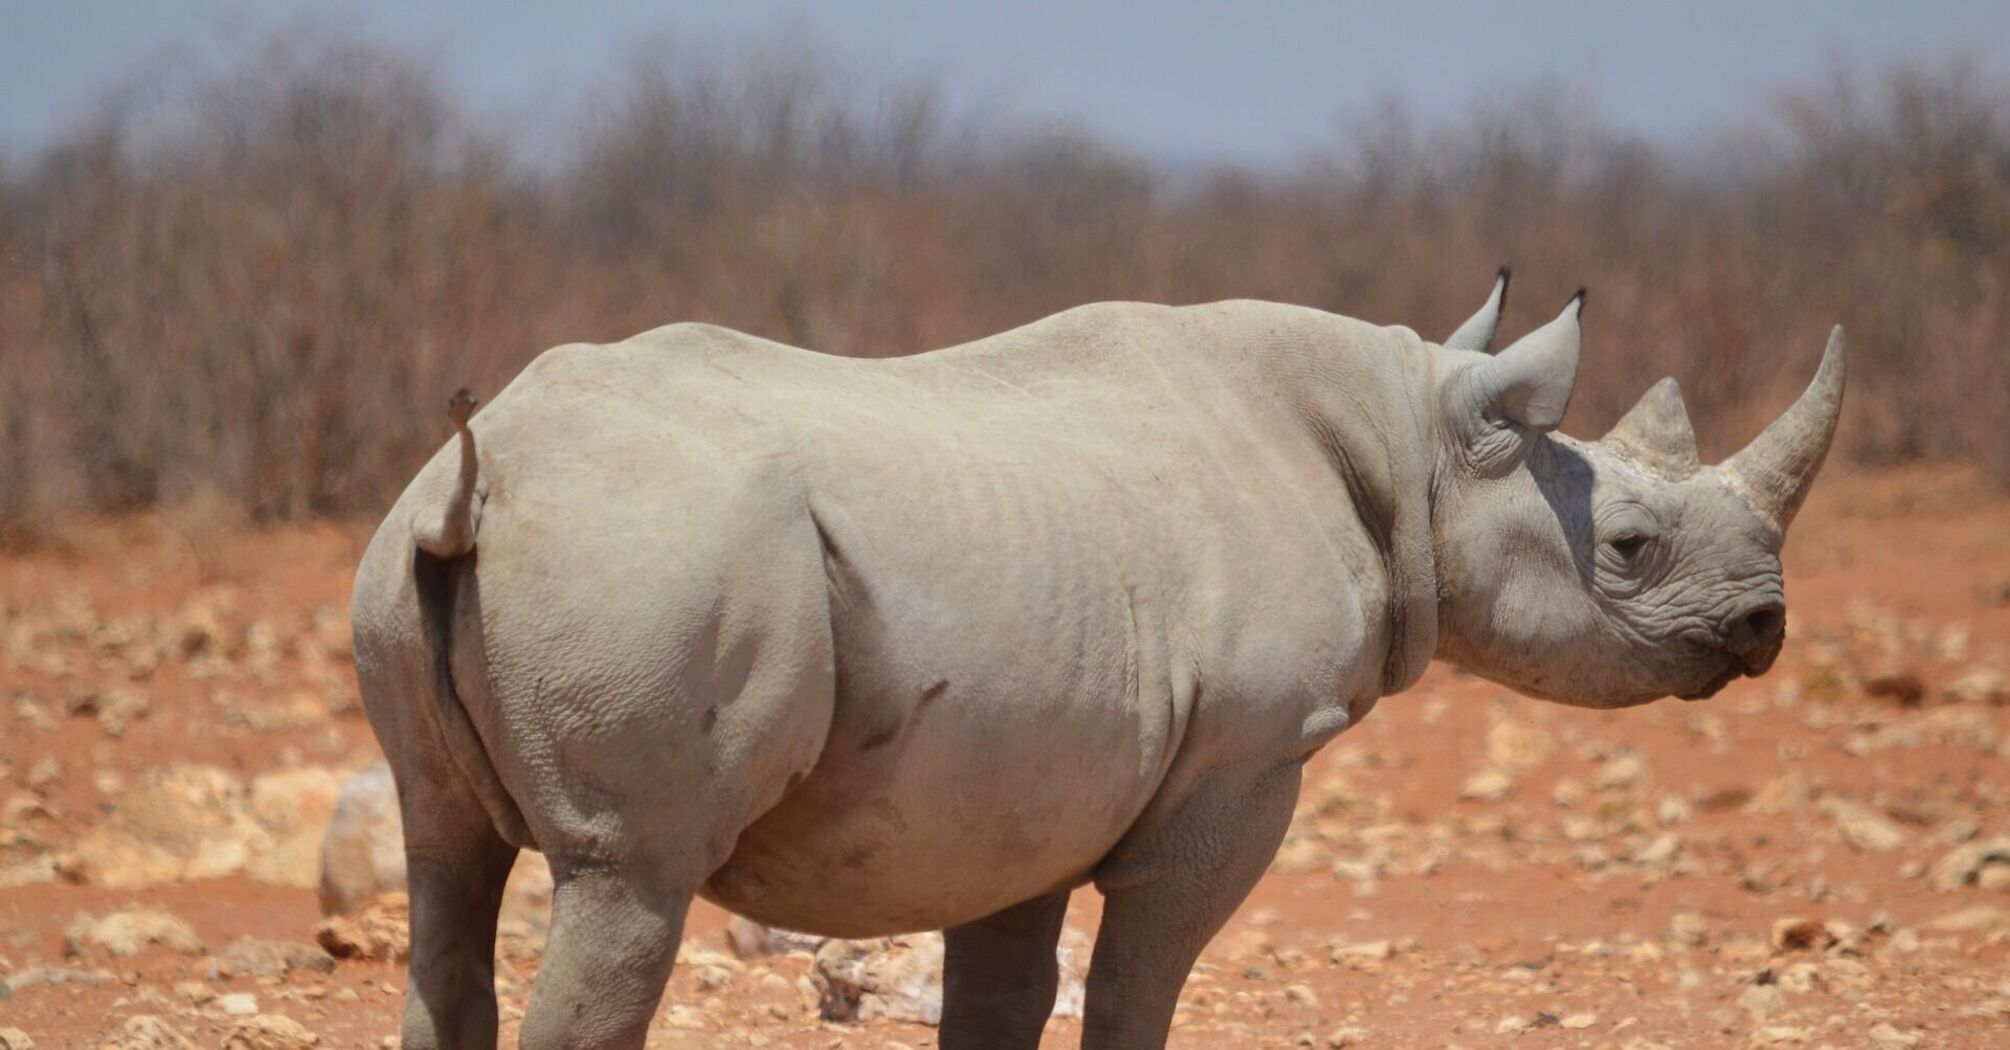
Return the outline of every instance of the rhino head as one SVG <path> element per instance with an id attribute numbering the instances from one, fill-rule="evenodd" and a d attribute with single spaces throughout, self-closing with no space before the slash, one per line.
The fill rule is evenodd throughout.
<path id="1" fill-rule="evenodd" d="M 1508 282 L 1504 271 L 1486 305 L 1433 355 L 1439 428 L 1432 526 L 1438 561 L 1442 658 L 1529 695 L 1581 706 L 1620 708 L 1669 695 L 1705 699 L 1741 675 L 1759 675 L 1771 666 L 1784 639 L 1785 609 L 1780 553 L 1787 528 L 1808 492 L 1832 441 L 1844 391 L 1844 340 L 1838 326 L 1805 393 L 1744 449 L 1717 465 L 1702 465 L 1680 390 L 1673 379 L 1662 379 L 1600 440 L 1583 442 L 1555 432 L 1571 395 L 1578 359 L 1582 291 L 1557 318 L 1495 355 L 1487 354 Z"/>

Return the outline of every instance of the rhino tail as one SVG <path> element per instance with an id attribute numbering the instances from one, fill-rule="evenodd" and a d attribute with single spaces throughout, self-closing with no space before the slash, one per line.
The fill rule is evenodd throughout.
<path id="1" fill-rule="evenodd" d="M 535 848 L 521 811 L 499 777 L 484 742 L 469 715 L 455 679 L 453 651 L 459 588 L 474 570 L 474 550 L 484 494 L 475 437 L 468 423 L 478 399 L 465 387 L 452 396 L 448 406 L 457 431 L 458 469 L 443 502 L 437 495 L 417 506 L 410 526 L 418 551 L 413 556 L 414 580 L 422 615 L 427 655 L 433 669 L 432 707 L 443 746 L 462 778 L 480 802 L 500 837 L 518 848 Z"/>
<path id="2" fill-rule="evenodd" d="M 442 559 L 460 558 L 473 549 L 481 513 L 481 493 L 479 489 L 479 462 L 475 439 L 468 423 L 470 415 L 478 400 L 467 388 L 462 388 L 449 400 L 449 410 L 456 427 L 459 450 L 459 465 L 454 487 L 436 514 L 431 507 L 421 507 L 413 518 L 412 531 L 417 546 L 426 553 Z"/>

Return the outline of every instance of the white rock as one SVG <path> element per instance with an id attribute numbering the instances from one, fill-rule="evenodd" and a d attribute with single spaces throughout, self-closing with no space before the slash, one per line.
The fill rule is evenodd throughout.
<path id="1" fill-rule="evenodd" d="M 43 854 L 15 864 L 0 866 L 0 891 L 26 885 L 51 882 L 55 881 L 59 873 L 58 858 L 51 854 Z"/>
<path id="2" fill-rule="evenodd" d="M 1626 753 L 1615 757 L 1603 763 L 1594 773 L 1593 782 L 1598 790 L 1607 790 L 1630 786 L 1640 781 L 1646 773 L 1645 761 L 1638 754 Z"/>
<path id="3" fill-rule="evenodd" d="M 1956 701 L 2001 704 L 2010 699 L 2010 686 L 2006 686 L 2005 676 L 1993 667 L 1978 665 L 1965 672 L 1946 687 L 1945 694 L 1948 698 Z"/>
<path id="4" fill-rule="evenodd" d="M 1547 761 L 1557 748 L 1554 737 L 1543 729 L 1508 717 L 1498 713 L 1486 736 L 1489 760 L 1499 768 L 1520 772 L 1532 770 Z"/>
<path id="5" fill-rule="evenodd" d="M 1902 1031 L 1887 1023 L 1879 1023 L 1871 1028 L 1868 1033 L 1870 1046 L 1876 1050 L 1911 1050 L 1921 1045 L 1921 1037 L 1914 1033 Z"/>
<path id="6" fill-rule="evenodd" d="M 100 948 L 116 957 L 127 958 L 135 956 L 150 945 L 189 955 L 198 955 L 204 952 L 204 944 L 186 922 L 166 912 L 155 909 L 135 909 L 113 913 L 97 920 L 85 914 L 73 922 L 65 934 L 72 954 L 88 956 L 91 947 Z"/>
<path id="7" fill-rule="evenodd" d="M 2010 927 L 2010 910 L 1993 904 L 1977 904 L 1931 920 L 1923 925 L 1926 929 L 1938 932 L 1986 932 Z"/>
<path id="8" fill-rule="evenodd" d="M 251 976 L 269 978 L 281 977 L 291 971 L 299 970 L 326 973 L 334 971 L 336 961 L 322 949 L 313 944 L 264 940 L 247 936 L 234 939 L 215 961 L 213 968 L 215 975 L 225 977 Z"/>
<path id="9" fill-rule="evenodd" d="M 269 884 L 312 889 L 319 879 L 321 843 L 335 808 L 340 781 L 332 771 L 318 767 L 305 767 L 260 775 L 252 780 L 249 793 L 251 813 L 273 840 L 249 864 L 248 873 L 255 880 Z"/>
<path id="10" fill-rule="evenodd" d="M 932 1024 L 940 1024 L 943 941 L 937 932 L 916 935 L 863 941 L 828 940 L 817 950 L 812 978 L 818 985 L 822 1018 L 835 1021 L 884 1019 Z"/>
<path id="11" fill-rule="evenodd" d="M 165 1021 L 152 1015 L 141 1014 L 130 1017 L 118 1028 L 112 1040 L 104 1044 L 99 1050 L 196 1050 L 195 1044 L 179 1031 Z"/>
<path id="12" fill-rule="evenodd" d="M 1514 780 L 1505 770 L 1489 766 L 1480 769 L 1470 776 L 1462 788 L 1459 797 L 1463 799 L 1479 801 L 1499 801 L 1511 794 L 1514 788 Z"/>
<path id="13" fill-rule="evenodd" d="M 817 993 L 819 1011 L 824 1020 L 843 1021 L 895 1020 L 934 1025 L 940 1023 L 943 944 L 941 933 L 929 933 L 861 941 L 827 940 L 817 949 L 810 979 Z M 1064 945 L 1056 949 L 1061 978 L 1053 1016 L 1079 1016 L 1083 995 L 1083 984 L 1072 947 Z"/>
<path id="14" fill-rule="evenodd" d="M 88 832 L 60 864 L 69 876 L 97 886 L 124 889 L 171 881 L 224 876 L 242 869 L 254 846 L 270 842 L 248 812 L 243 784 L 227 771 L 210 765 L 175 765 L 151 772 L 141 785 L 118 802 L 111 816 Z"/>
<path id="15" fill-rule="evenodd" d="M 113 975 L 105 970 L 61 967 L 33 966 L 10 973 L 4 980 L 0 980 L 0 1001 L 23 989 L 74 984 L 100 986 L 111 983 Z"/>
<path id="16" fill-rule="evenodd" d="M 1905 844 L 1907 836 L 1894 822 L 1866 808 L 1839 798 L 1823 800 L 1822 809 L 1832 819 L 1843 838 L 1854 848 L 1863 852 L 1889 852 Z"/>
<path id="17" fill-rule="evenodd" d="M 380 761 L 349 777 L 341 784 L 323 842 L 318 895 L 324 915 L 347 914 L 358 910 L 381 893 L 404 891 L 406 884 L 402 829 L 394 781 L 387 763 Z"/>
<path id="18" fill-rule="evenodd" d="M 1682 840 L 1672 831 L 1658 837 L 1640 850 L 1634 857 L 1635 862 L 1645 867 L 1664 871 L 1672 869 L 1682 850 Z"/>
<path id="19" fill-rule="evenodd" d="M 1926 873 L 1929 886 L 1938 892 L 1954 892 L 1969 884 L 1978 883 L 1985 868 L 1998 866 L 2010 868 L 2010 838 L 2000 838 L 1970 843 L 1956 848 L 1933 863 Z"/>
<path id="20" fill-rule="evenodd" d="M 1671 917 L 1668 938 L 1678 944 L 1694 947 L 1699 947 L 1707 943 L 1709 936 L 1708 922 L 1703 915 L 1693 912 L 1681 912 Z"/>
<path id="21" fill-rule="evenodd" d="M 353 915 L 385 893 L 403 893 L 407 887 L 402 827 L 393 778 L 387 763 L 379 761 L 342 781 L 324 834 L 320 834 L 318 892 L 323 915 Z M 524 850 L 518 857 L 505 892 L 501 920 L 505 930 L 516 930 L 536 944 L 548 928 L 553 885 L 548 865 L 541 854 Z"/>
<path id="22" fill-rule="evenodd" d="M 223 1050 L 304 1050 L 319 1043 L 319 1036 L 288 1016 L 260 1014 L 243 1019 L 235 1025 L 222 1043 Z"/>
<path id="23" fill-rule="evenodd" d="M 1778 987 L 1773 985 L 1754 985 L 1746 986 L 1740 997 L 1740 1007 L 1750 1014 L 1755 1021 L 1763 1021 L 1770 1016 L 1785 1009 L 1786 1005 L 1784 995 Z"/>
<path id="24" fill-rule="evenodd" d="M 250 1016 L 259 1014 L 259 1007 L 256 997 L 250 993 L 239 992 L 220 995 L 217 1000 L 218 1005 L 225 1014 L 232 1016 Z"/>

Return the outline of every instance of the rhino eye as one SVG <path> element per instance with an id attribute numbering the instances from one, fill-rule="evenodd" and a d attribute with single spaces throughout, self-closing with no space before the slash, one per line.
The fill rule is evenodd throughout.
<path id="1" fill-rule="evenodd" d="M 1647 542 L 1647 537 L 1637 533 L 1624 533 L 1608 541 L 1608 545 L 1621 557 L 1630 560 L 1644 548 Z"/>

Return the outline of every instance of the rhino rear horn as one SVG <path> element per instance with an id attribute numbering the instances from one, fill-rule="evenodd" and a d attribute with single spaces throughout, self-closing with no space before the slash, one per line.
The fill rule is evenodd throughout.
<path id="1" fill-rule="evenodd" d="M 1496 280 L 1488 298 L 1479 310 L 1459 326 L 1442 344 L 1446 349 L 1488 353 L 1497 331 L 1511 276 L 1510 268 L 1503 266 L 1498 270 Z"/>
<path id="2" fill-rule="evenodd" d="M 1654 383 L 1600 441 L 1674 478 L 1686 477 L 1700 468 L 1700 461 L 1695 434 L 1678 384 L 1671 376 Z"/>
<path id="3" fill-rule="evenodd" d="M 1758 514 L 1784 532 L 1802 504 L 1830 448 L 1837 425 L 1845 389 L 1845 337 L 1840 324 L 1833 329 L 1815 377 L 1798 399 L 1751 443 L 1722 464 L 1720 470 Z"/>

